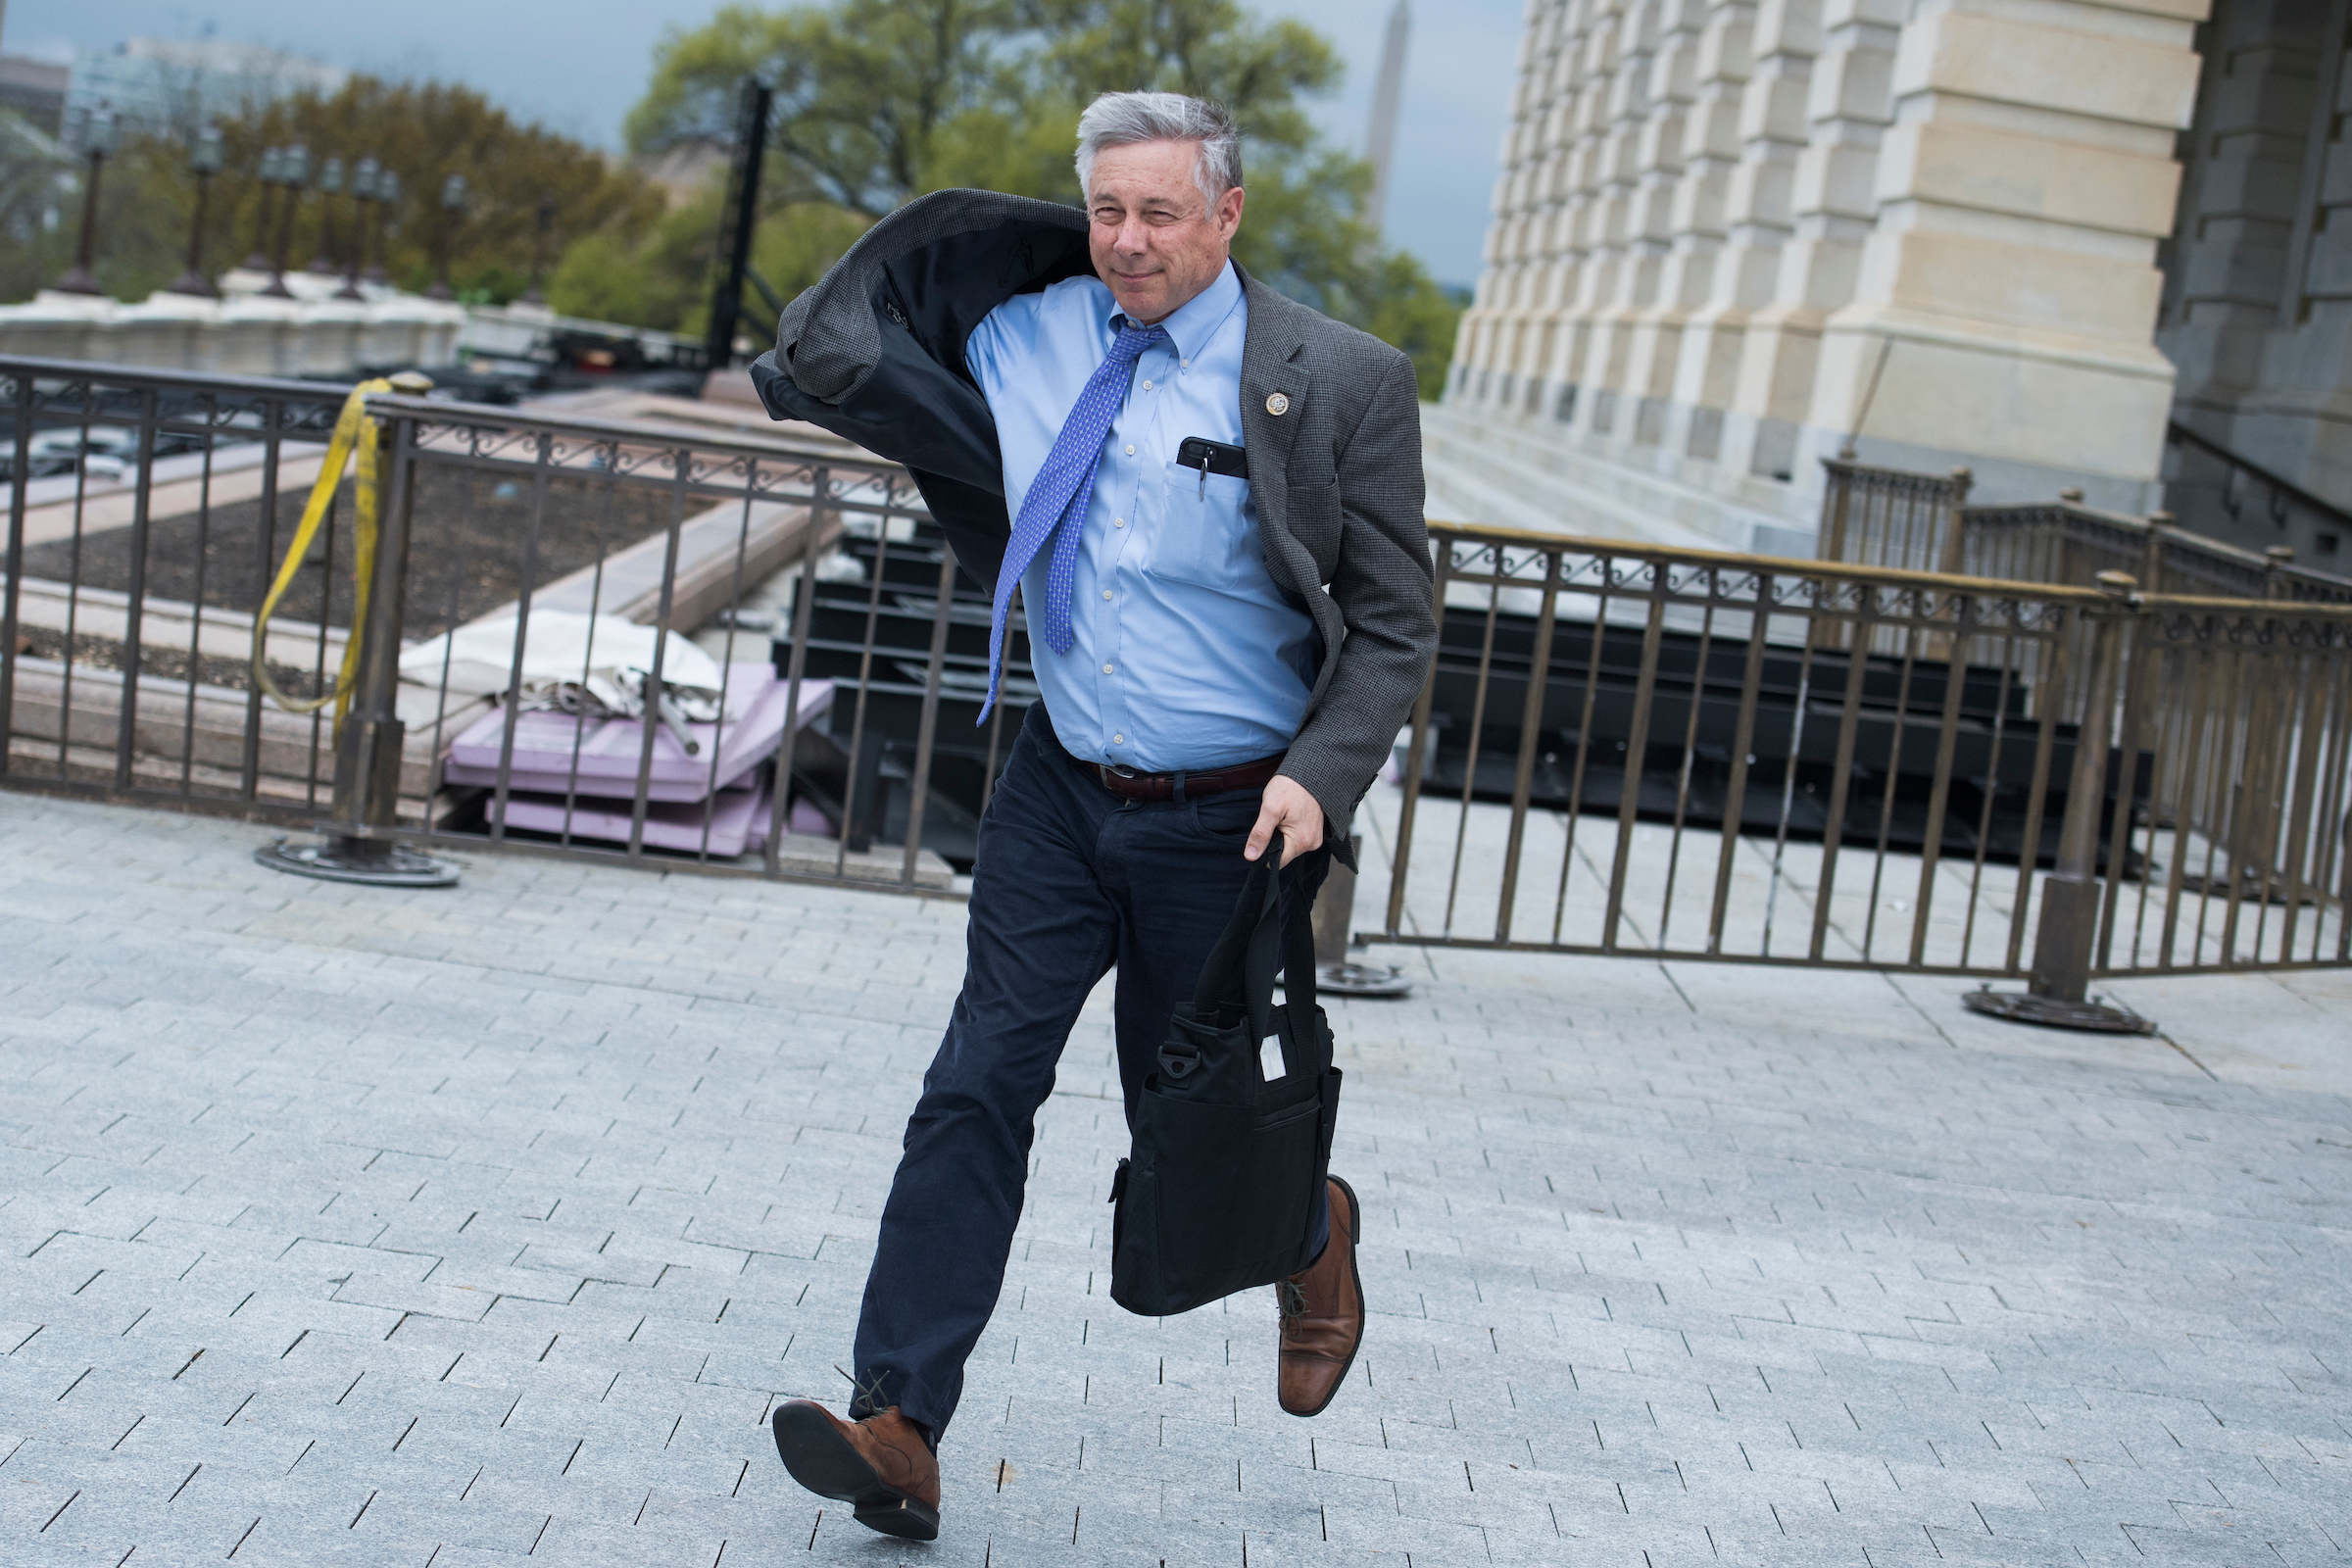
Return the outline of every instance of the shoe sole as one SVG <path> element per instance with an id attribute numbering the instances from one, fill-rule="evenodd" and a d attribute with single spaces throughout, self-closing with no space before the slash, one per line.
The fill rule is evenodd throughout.
<path id="1" fill-rule="evenodd" d="M 1311 1418 L 1322 1413 L 1336 1397 L 1351 1369 L 1362 1343 L 1366 1313 L 1358 1264 L 1358 1243 L 1360 1239 L 1360 1204 L 1351 1187 L 1343 1177 L 1331 1176 L 1327 1178 L 1338 1187 L 1347 1200 L 1349 1211 L 1348 1236 L 1348 1264 L 1351 1284 L 1358 1300 L 1359 1325 L 1355 1341 L 1324 1399 L 1310 1409 L 1293 1409 L 1287 1403 L 1282 1406 L 1286 1412 L 1301 1418 Z"/>
<path id="2" fill-rule="evenodd" d="M 939 1532 L 939 1511 L 887 1486 L 856 1448 L 841 1437 L 823 1413 L 784 1404 L 776 1408 L 770 1423 L 781 1460 L 795 1481 L 814 1494 L 853 1504 L 855 1520 L 874 1531 L 905 1539 L 935 1541 Z"/>

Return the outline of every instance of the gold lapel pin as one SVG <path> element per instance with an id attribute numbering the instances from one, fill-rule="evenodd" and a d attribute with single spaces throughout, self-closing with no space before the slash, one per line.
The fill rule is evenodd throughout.
<path id="1" fill-rule="evenodd" d="M 1268 396 L 1265 405 L 1268 415 L 1279 416 L 1287 413 L 1290 407 L 1290 401 L 1286 395 L 1276 391 Z"/>

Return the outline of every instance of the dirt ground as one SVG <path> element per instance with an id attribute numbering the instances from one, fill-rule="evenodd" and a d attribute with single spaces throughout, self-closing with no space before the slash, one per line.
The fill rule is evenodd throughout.
<path id="1" fill-rule="evenodd" d="M 414 517 L 404 633 L 409 638 L 430 637 L 518 598 L 527 576 L 543 585 L 667 526 L 671 500 L 662 490 L 566 478 L 551 482 L 536 544 L 536 569 L 529 569 L 531 510 L 529 487 L 470 472 L 435 468 L 419 475 Z M 300 521 L 303 494 L 286 494 L 267 520 L 258 500 L 152 522 L 148 531 L 144 586 L 146 597 L 252 612 Z M 290 620 L 350 624 L 352 543 L 350 486 L 346 483 L 331 520 L 275 614 Z M 135 530 L 124 528 L 27 548 L 24 574 L 128 593 L 131 585 Z"/>

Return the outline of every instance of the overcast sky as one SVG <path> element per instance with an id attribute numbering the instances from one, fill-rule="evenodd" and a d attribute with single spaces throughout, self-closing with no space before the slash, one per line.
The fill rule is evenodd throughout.
<path id="1" fill-rule="evenodd" d="M 516 115 L 599 145 L 616 146 L 619 122 L 645 86 L 652 47 L 668 26 L 700 24 L 715 10 L 715 0 L 410 0 L 389 7 L 322 5 L 317 0 L 5 0 L 5 52 L 61 59 L 80 48 L 109 48 L 130 35 L 192 37 L 205 33 L 275 46 L 378 74 L 458 79 L 476 85 Z M 1521 0 L 1423 0 L 1415 14 L 1394 184 L 1385 218 L 1389 241 L 1416 252 L 1441 281 L 1475 281 L 1522 11 Z M 1327 136 L 1360 153 L 1389 0 L 1257 0 L 1259 14 L 1297 16 L 1332 38 L 1349 65 L 1342 92 L 1313 106 Z"/>

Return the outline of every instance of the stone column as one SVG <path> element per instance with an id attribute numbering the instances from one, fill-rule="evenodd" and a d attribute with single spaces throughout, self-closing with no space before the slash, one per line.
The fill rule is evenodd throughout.
<path id="1" fill-rule="evenodd" d="M 1561 87 L 1555 122 L 1560 154 L 1553 273 L 1554 329 L 1545 373 L 1546 416 L 1557 424 L 1590 423 L 1591 401 L 1577 380 L 1584 364 L 1604 272 L 1598 262 L 1605 212 L 1602 172 L 1608 132 L 1608 103 L 1616 63 L 1616 30 L 1622 10 L 1615 0 L 1577 0 L 1563 13 L 1555 79 Z"/>
<path id="2" fill-rule="evenodd" d="M 1590 221 L 1584 317 L 1588 324 L 1573 367 L 1574 379 L 1585 389 L 1573 424 L 1597 434 L 1622 439 L 1629 433 L 1630 416 L 1620 417 L 1619 405 L 1627 343 L 1621 327 L 1639 298 L 1643 236 L 1641 232 L 1642 131 L 1646 116 L 1647 77 L 1655 45 L 1656 0 L 1633 0 L 1604 24 L 1594 56 L 1608 48 L 1610 69 L 1603 75 L 1598 58 L 1589 58 L 1598 91 L 1592 214 Z"/>
<path id="3" fill-rule="evenodd" d="M 1620 406 L 1615 434 L 1640 446 L 1657 443 L 1662 403 L 1653 397 L 1657 332 L 1654 318 L 1665 296 L 1677 235 L 1677 194 L 1682 182 L 1689 112 L 1695 99 L 1703 0 L 1642 0 L 1635 13 L 1645 37 L 1654 32 L 1654 42 L 1639 57 L 1627 61 L 1636 94 L 1627 101 L 1634 161 L 1625 216 L 1626 246 L 1615 299 L 1594 322 L 1594 345 L 1590 357 Z"/>
<path id="4" fill-rule="evenodd" d="M 1807 142 L 1794 167 L 1791 236 L 1782 251 L 1774 302 L 1753 317 L 1743 342 L 1731 409 L 1752 440 L 1742 471 L 1787 472 L 1797 433 L 1810 409 L 1821 330 L 1832 313 L 1852 301 L 1874 215 L 1874 188 L 1881 142 L 1891 118 L 1891 76 L 1906 0 L 1825 0 L 1822 52 L 1811 74 Z"/>
<path id="5" fill-rule="evenodd" d="M 1565 178 L 1569 161 L 1565 130 L 1574 95 L 1566 86 L 1566 51 L 1554 46 L 1540 80 L 1543 100 L 1529 116 L 1532 128 L 1531 178 L 1523 204 L 1527 213 L 1527 269 L 1523 291 L 1524 325 L 1509 375 L 1509 408 L 1530 416 L 1543 414 L 1553 405 L 1549 387 L 1550 367 L 1555 359 L 1567 275 L 1572 270 L 1563 251 Z"/>
<path id="6" fill-rule="evenodd" d="M 1740 162 L 1741 106 L 1750 72 L 1755 10 L 1754 0 L 1713 0 L 1707 12 L 1697 53 L 1695 93 L 1684 124 L 1683 174 L 1675 194 L 1673 250 L 1667 259 L 1655 305 L 1636 330 L 1634 376 L 1645 406 L 1638 421 L 1660 423 L 1659 443 L 1668 455 L 1714 455 L 1711 435 L 1703 454 L 1695 452 L 1690 409 L 1673 401 L 1685 324 L 1709 300 L 1726 236 L 1732 179 Z"/>
<path id="7" fill-rule="evenodd" d="M 2082 483 L 2092 505 L 2141 513 L 2151 507 L 2174 373 L 2151 340 L 2159 288 L 2153 246 L 2170 229 L 2176 189 L 2175 133 L 2188 123 L 2197 72 L 2191 32 L 2206 0 L 2131 0 L 2130 5 L 2040 0 L 2029 11 L 2000 0 L 1924 0 L 1902 32 L 1893 74 L 1893 119 L 1879 159 L 1875 225 L 1865 248 L 1854 301 L 1826 321 L 1812 404 L 1792 461 L 1800 488 L 1818 482 L 1816 461 L 1855 439 L 1864 460 L 1927 472 L 1969 462 L 1986 498 L 2051 494 L 2061 483 Z"/>
<path id="8" fill-rule="evenodd" d="M 1682 336 L 1673 391 L 1693 456 L 1712 457 L 1734 473 L 1748 472 L 1754 430 L 1716 413 L 1732 407 L 1743 341 L 1751 315 L 1771 302 L 1777 287 L 1780 252 L 1792 231 L 1792 199 L 1795 163 L 1807 140 L 1806 107 L 1813 61 L 1819 49 L 1820 0 L 1761 0 L 1754 28 L 1755 65 L 1741 95 L 1740 161 L 1728 185 L 1726 242 L 1716 260 L 1708 301 L 1690 319 Z"/>

